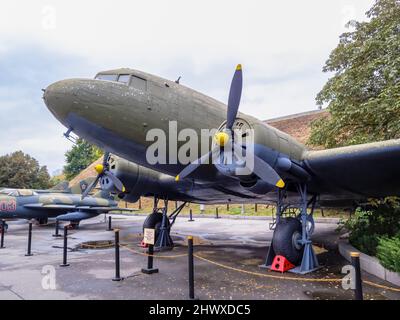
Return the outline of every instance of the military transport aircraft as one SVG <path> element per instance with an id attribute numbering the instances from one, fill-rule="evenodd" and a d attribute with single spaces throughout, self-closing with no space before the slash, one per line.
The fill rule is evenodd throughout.
<path id="1" fill-rule="evenodd" d="M 200 203 L 264 203 L 273 201 L 277 206 L 276 225 L 266 264 L 270 263 L 275 254 L 283 255 L 294 264 L 299 264 L 300 272 L 308 272 L 318 267 L 318 262 L 312 249 L 310 237 L 314 229 L 313 213 L 315 205 L 326 206 L 354 206 L 370 197 L 382 197 L 400 194 L 400 165 L 400 140 L 394 140 L 319 151 L 311 151 L 288 135 L 250 116 L 238 112 L 242 89 L 242 67 L 238 64 L 232 80 L 227 106 L 220 102 L 182 85 L 177 81 L 171 81 L 143 72 L 131 69 L 121 69 L 99 72 L 94 79 L 69 79 L 56 82 L 45 89 L 43 97 L 48 109 L 68 129 L 66 136 L 73 133 L 112 153 L 106 154 L 104 164 L 97 167 L 99 183 L 104 189 L 117 191 L 120 197 L 128 201 L 135 201 L 142 195 L 155 196 L 154 211 L 145 222 L 145 226 L 159 229 L 157 242 L 160 246 L 171 244 L 168 232 L 170 228 L 165 205 L 162 216 L 157 209 L 158 199 Z M 171 121 L 177 121 L 177 133 L 187 128 L 192 129 L 201 137 L 202 129 L 217 129 L 211 144 L 205 151 L 198 145 L 199 159 L 194 158 L 190 164 L 170 161 L 171 145 L 180 148 L 186 143 L 173 136 L 166 134 L 168 162 L 150 163 L 145 153 L 154 142 L 145 138 L 151 129 L 159 129 L 168 133 Z M 234 156 L 229 164 L 222 160 L 211 164 L 209 160 L 217 152 L 217 159 L 222 159 L 233 150 Z M 300 215 L 293 217 L 283 216 L 292 205 L 300 208 Z M 237 155 L 237 149 L 243 155 L 252 154 L 252 166 Z M 238 142 L 237 136 L 246 139 L 247 132 L 251 132 L 251 142 Z M 247 175 L 237 174 L 237 168 L 249 168 Z M 172 224 L 181 206 L 170 216 Z"/>
<path id="2" fill-rule="evenodd" d="M 71 221 L 71 226 L 76 228 L 81 220 L 91 218 L 103 213 L 108 213 L 114 210 L 125 210 L 118 207 L 118 203 L 111 197 L 109 192 L 104 191 L 100 191 L 93 196 L 89 196 L 82 199 L 82 194 L 93 181 L 93 178 L 83 180 L 70 188 L 61 191 L 49 190 L 17 189 L 4 188 L 0 189 L 0 219 L 35 219 L 41 224 L 46 224 L 49 218 L 55 218 L 61 221 Z"/>

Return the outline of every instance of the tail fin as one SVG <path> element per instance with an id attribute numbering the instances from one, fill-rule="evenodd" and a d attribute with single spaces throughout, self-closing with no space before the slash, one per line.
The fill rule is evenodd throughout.
<path id="1" fill-rule="evenodd" d="M 74 194 L 82 194 L 86 189 L 95 179 L 95 177 L 91 177 L 84 179 L 68 188 L 68 192 L 69 191 Z"/>
<path id="2" fill-rule="evenodd" d="M 69 189 L 69 185 L 68 181 L 63 181 L 59 183 L 58 184 L 51 188 L 51 190 L 60 191 L 68 191 Z"/>

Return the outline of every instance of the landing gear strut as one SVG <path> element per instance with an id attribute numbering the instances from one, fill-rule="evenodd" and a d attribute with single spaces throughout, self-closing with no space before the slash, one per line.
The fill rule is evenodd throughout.
<path id="1" fill-rule="evenodd" d="M 178 207 L 168 216 L 168 200 L 164 199 L 164 208 L 158 208 L 159 199 L 155 197 L 154 200 L 153 211 L 146 219 L 143 224 L 143 228 L 150 228 L 155 229 L 155 237 L 156 237 L 154 246 L 156 250 L 169 250 L 173 248 L 174 244 L 172 239 L 170 235 L 171 228 L 175 221 L 177 217 L 183 208 L 185 206 L 186 202 L 183 203 Z"/>
<path id="2" fill-rule="evenodd" d="M 313 250 L 311 238 L 314 228 L 313 213 L 317 196 L 314 196 L 308 201 L 306 184 L 298 184 L 297 189 L 300 196 L 300 203 L 298 207 L 300 214 L 296 217 L 282 217 L 285 211 L 288 207 L 283 204 L 285 191 L 279 190 L 276 213 L 276 225 L 272 241 L 265 262 L 261 267 L 267 267 L 271 265 L 276 255 L 282 255 L 297 267 L 291 270 L 293 272 L 303 274 L 311 272 L 319 268 L 318 260 Z M 311 210 L 309 214 L 307 208 L 311 205 Z"/>

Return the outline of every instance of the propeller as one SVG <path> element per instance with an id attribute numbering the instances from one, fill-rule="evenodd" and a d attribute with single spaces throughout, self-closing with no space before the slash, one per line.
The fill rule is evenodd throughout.
<path id="1" fill-rule="evenodd" d="M 214 137 L 216 144 L 210 151 L 198 159 L 187 165 L 175 178 L 176 182 L 185 178 L 194 172 L 201 164 L 205 164 L 211 156 L 220 155 L 220 158 L 224 158 L 224 152 L 229 153 L 233 147 L 234 154 L 237 159 L 243 159 L 242 155 L 241 155 L 238 150 L 246 152 L 246 148 L 234 142 L 234 136 L 232 129 L 234 123 L 237 116 L 240 103 L 243 84 L 242 70 L 242 66 L 238 64 L 232 79 L 228 100 L 226 125 L 224 130 L 216 133 Z M 275 170 L 265 161 L 253 153 L 252 156 L 254 160 L 251 167 L 246 161 L 245 166 L 248 170 L 258 176 L 262 180 L 279 188 L 283 188 L 286 184 L 284 182 Z M 220 170 L 217 165 L 217 170 Z"/>
<path id="2" fill-rule="evenodd" d="M 82 199 L 84 199 L 95 187 L 98 183 L 101 178 L 106 177 L 110 179 L 113 183 L 116 189 L 120 191 L 121 192 L 125 192 L 125 188 L 123 184 L 120 179 L 119 179 L 112 173 L 109 170 L 108 160 L 109 156 L 109 152 L 105 152 L 102 164 L 97 164 L 94 168 L 95 170 L 98 174 L 96 178 L 86 189 L 82 194 Z"/>

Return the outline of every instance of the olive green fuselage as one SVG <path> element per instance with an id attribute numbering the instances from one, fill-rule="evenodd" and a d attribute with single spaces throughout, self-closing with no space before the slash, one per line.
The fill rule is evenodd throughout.
<path id="1" fill-rule="evenodd" d="M 194 154 L 190 160 L 194 160 L 210 148 L 200 149 L 201 129 L 218 129 L 224 124 L 226 117 L 226 105 L 187 87 L 149 74 L 129 69 L 120 69 L 105 72 L 101 74 L 128 74 L 143 80 L 145 84 L 138 88 L 134 85 L 111 81 L 88 79 L 78 79 L 64 80 L 56 83 L 47 88 L 44 96 L 46 103 L 55 116 L 67 127 L 88 140 L 122 157 L 149 168 L 154 168 L 171 175 L 176 175 L 182 168 L 184 164 L 172 162 L 169 154 L 171 150 L 179 149 L 186 141 L 177 141 L 175 137 L 169 138 L 171 121 L 176 121 L 178 133 L 187 128 L 194 130 L 199 138 L 198 144 L 198 155 Z M 254 140 L 255 148 L 267 148 L 272 150 L 272 158 L 266 160 L 274 166 L 279 153 L 299 162 L 306 148 L 286 134 L 250 116 L 239 113 L 237 121 L 245 121 L 247 127 L 254 130 Z M 155 141 L 147 141 L 146 136 L 151 129 L 159 129 L 166 133 L 167 164 L 149 164 L 146 158 L 146 150 Z M 200 171 L 197 176 L 204 174 Z"/>

